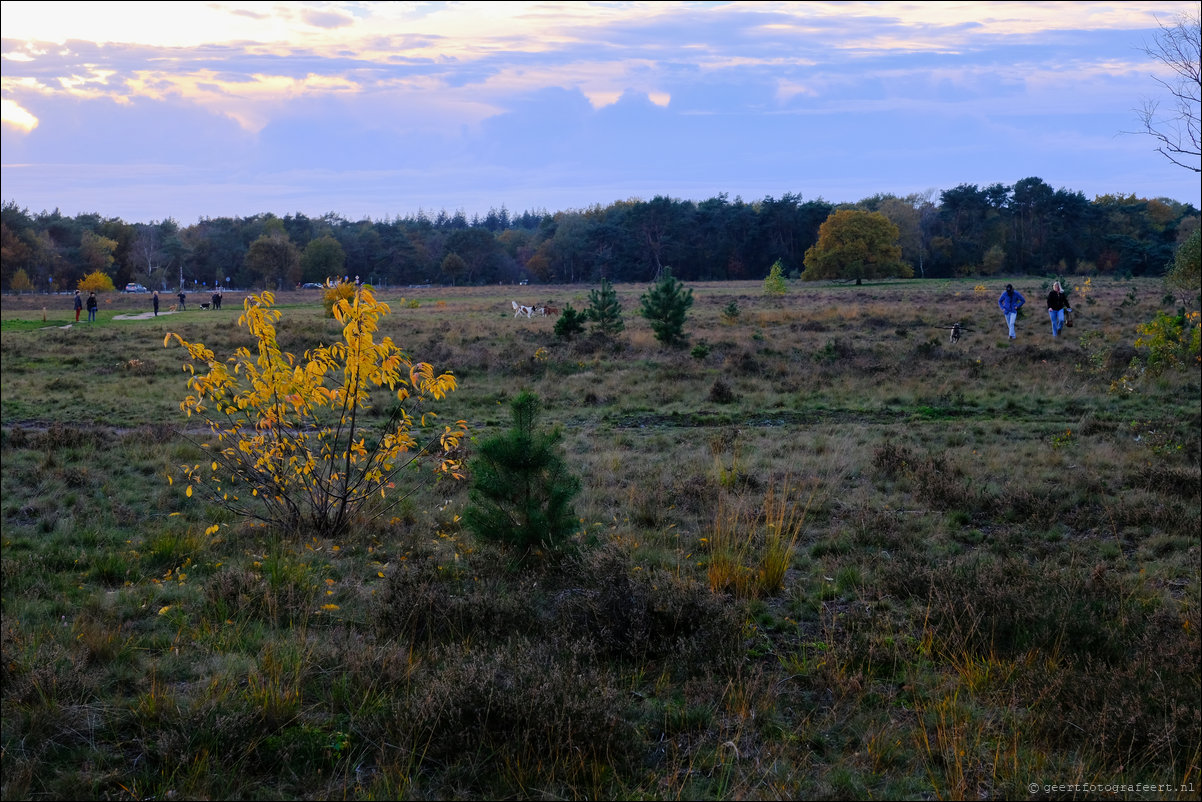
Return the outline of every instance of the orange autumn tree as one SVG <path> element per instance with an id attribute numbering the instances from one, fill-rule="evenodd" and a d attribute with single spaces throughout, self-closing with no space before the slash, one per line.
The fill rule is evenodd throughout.
<path id="1" fill-rule="evenodd" d="M 189 497 L 196 486 L 212 501 L 243 517 L 255 519 L 293 533 L 308 525 L 317 536 L 341 536 L 356 516 L 378 517 L 416 489 L 398 488 L 401 472 L 432 460 L 433 471 L 409 476 L 461 478 L 459 461 L 450 456 L 467 432 L 462 420 L 420 441 L 414 432 L 435 414 L 413 412 L 429 399 L 440 401 L 457 388 L 455 376 L 448 372 L 437 375 L 429 363 L 415 362 L 388 337 L 377 339 L 379 319 L 390 311 L 386 303 L 378 302 L 366 286 L 334 306 L 334 315 L 342 327 L 342 340 L 307 351 L 301 360 L 279 349 L 275 325 L 281 317 L 270 291 L 246 298 L 239 325 L 247 328 L 257 344 L 257 354 L 243 347 L 223 361 L 201 343 L 189 343 L 176 333 L 167 333 L 165 347 L 173 341 L 188 350 L 189 394 L 179 405 L 186 415 L 203 417 L 216 442 L 198 444 L 212 453 L 205 463 L 181 466 Z M 368 426 L 373 390 L 386 387 L 397 396 L 384 426 Z"/>

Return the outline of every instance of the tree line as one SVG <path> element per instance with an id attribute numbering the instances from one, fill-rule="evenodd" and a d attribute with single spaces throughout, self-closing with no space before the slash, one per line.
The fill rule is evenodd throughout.
<path id="1" fill-rule="evenodd" d="M 71 289 L 87 273 L 106 272 L 119 288 L 132 281 L 157 289 L 203 286 L 287 288 L 333 276 L 358 277 L 377 286 L 433 284 L 473 285 L 527 281 L 543 283 L 649 282 L 669 266 L 680 281 L 763 279 L 776 264 L 791 278 L 804 274 L 806 253 L 819 241 L 819 227 L 837 212 L 852 210 L 879 214 L 896 226 L 902 273 L 924 278 L 1061 273 L 1078 274 L 1161 275 L 1179 246 L 1199 225 L 1199 209 L 1167 198 L 1105 195 L 1088 200 L 1082 193 L 1053 188 L 1039 178 L 1026 178 L 1010 186 L 964 184 L 938 193 L 900 197 L 881 193 L 851 204 L 835 204 L 790 193 L 751 202 L 721 194 L 700 202 L 657 196 L 552 213 L 542 210 L 513 215 L 504 207 L 469 218 L 462 212 L 350 221 L 337 214 L 203 218 L 186 227 L 171 218 L 149 223 L 130 223 L 93 213 L 67 217 L 57 210 L 33 214 L 9 200 L 0 210 L 0 286 L 9 291 Z"/>

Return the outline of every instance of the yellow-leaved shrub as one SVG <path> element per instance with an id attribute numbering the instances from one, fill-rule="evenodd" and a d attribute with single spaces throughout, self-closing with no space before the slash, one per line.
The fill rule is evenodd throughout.
<path id="1" fill-rule="evenodd" d="M 164 346 L 176 342 L 188 351 L 189 394 L 179 405 L 186 414 L 203 418 L 216 442 L 200 444 L 212 453 L 203 463 L 180 466 L 190 494 L 194 485 L 214 502 L 237 514 L 294 532 L 308 525 L 316 535 L 340 536 L 357 515 L 379 516 L 413 490 L 400 487 L 401 472 L 428 458 L 434 463 L 432 472 L 403 474 L 414 482 L 433 475 L 461 478 L 459 461 L 451 456 L 466 433 L 466 423 L 460 420 L 419 442 L 414 430 L 435 415 L 428 411 L 415 418 L 409 410 L 430 400 L 439 402 L 457 387 L 451 372 L 436 374 L 431 364 L 414 361 L 388 337 L 377 339 L 379 319 L 390 311 L 387 304 L 377 301 L 369 287 L 362 287 L 333 305 L 334 315 L 342 326 L 342 340 L 307 351 L 301 360 L 279 348 L 275 326 L 281 316 L 270 291 L 246 298 L 239 325 L 246 327 L 256 342 L 256 353 L 241 347 L 223 361 L 200 342 L 190 343 L 174 332 L 166 335 Z M 383 386 L 396 393 L 396 401 L 384 426 L 367 425 L 372 391 Z"/>

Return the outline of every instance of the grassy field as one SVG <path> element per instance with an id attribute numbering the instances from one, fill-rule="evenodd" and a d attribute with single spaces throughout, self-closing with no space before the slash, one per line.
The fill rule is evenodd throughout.
<path id="1" fill-rule="evenodd" d="M 148 296 L 106 296 L 96 324 L 74 323 L 68 296 L 5 296 L 2 302 L 3 798 L 416 799 L 1197 798 L 1202 747 L 1199 617 L 1202 409 L 1199 365 L 1143 372 L 1135 327 L 1175 307 L 1158 280 L 1070 279 L 1076 325 L 1054 340 L 1041 301 L 1050 281 L 1016 281 L 1030 302 L 1011 342 L 995 302 L 1005 281 L 895 281 L 860 286 L 791 284 L 785 297 L 766 297 L 759 283 L 695 284 L 684 349 L 662 349 L 636 311 L 644 286 L 619 286 L 627 328 L 616 340 L 555 338 L 552 319 L 514 319 L 510 300 L 587 308 L 589 287 L 425 288 L 379 294 L 393 306 L 382 327 L 415 358 L 456 373 L 461 387 L 439 406 L 442 419 L 466 419 L 475 445 L 509 426 L 509 403 L 523 388 L 537 393 L 581 487 L 575 550 L 519 569 L 498 546 L 476 542 L 461 523 L 471 479 L 458 482 L 423 483 L 388 519 L 365 519 L 338 542 L 251 526 L 166 481 L 180 464 L 199 461 L 201 429 L 181 415 L 183 350 L 162 345 L 171 330 L 226 355 L 250 340 L 237 324 L 242 298 L 227 293 L 223 309 L 129 319 L 149 308 Z M 280 343 L 295 354 L 338 336 L 314 292 L 281 293 Z M 968 331 L 954 344 L 946 327 L 957 321 Z"/>

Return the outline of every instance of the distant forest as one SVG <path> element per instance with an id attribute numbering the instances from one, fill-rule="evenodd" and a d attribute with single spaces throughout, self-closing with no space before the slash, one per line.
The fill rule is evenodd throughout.
<path id="1" fill-rule="evenodd" d="M 883 214 L 899 228 L 901 253 L 916 277 L 1051 274 L 1161 275 L 1179 243 L 1199 226 L 1199 209 L 1173 200 L 1108 194 L 1088 201 L 1082 193 L 1053 188 L 1037 177 L 1007 185 L 961 185 L 938 195 L 876 195 L 853 204 L 834 204 L 790 194 L 748 202 L 722 194 L 699 203 L 660 196 L 553 213 L 528 211 L 515 215 L 503 207 L 469 219 L 461 212 L 350 221 L 333 212 L 314 219 L 303 215 L 205 218 L 185 227 L 169 217 L 160 222 L 129 223 L 88 213 L 69 218 L 57 211 L 32 214 L 11 201 L 3 204 L 0 286 L 9 291 L 71 290 L 84 275 L 101 270 L 120 288 L 132 281 L 157 289 L 205 286 L 290 288 L 301 282 L 321 282 L 330 276 L 356 276 L 375 285 L 541 283 L 648 282 L 666 265 L 683 281 L 763 278 L 778 259 L 791 277 L 801 274 L 806 250 L 816 242 L 820 225 L 837 209 L 856 209 Z"/>

